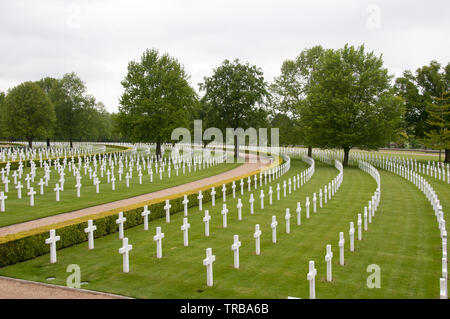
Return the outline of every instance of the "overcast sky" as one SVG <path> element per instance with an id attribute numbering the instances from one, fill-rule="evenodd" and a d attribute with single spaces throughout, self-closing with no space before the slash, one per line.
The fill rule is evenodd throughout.
<path id="1" fill-rule="evenodd" d="M 86 84 L 89 92 L 105 104 L 109 111 L 117 111 L 119 96 L 123 93 L 120 81 L 124 78 L 129 60 L 138 60 L 146 48 L 156 48 L 173 56 L 183 63 L 191 78 L 192 85 L 198 90 L 198 83 L 225 59 L 238 58 L 263 68 L 266 81 L 271 82 L 279 73 L 280 66 L 285 59 L 293 59 L 303 49 L 319 44 L 327 48 L 338 48 L 347 43 L 357 46 L 364 43 L 367 49 L 383 55 L 385 65 L 392 74 L 399 75 L 406 69 L 414 70 L 434 59 L 443 64 L 450 62 L 450 20 L 448 16 L 450 9 L 450 0 L 430 1 L 334 1 L 241 0 L 167 1 L 108 0 L 100 1 L 85 0 L 75 1 L 51 0 L 28 1 L 22 0 L 0 0 L 0 90 L 4 91 L 24 81 L 37 80 L 45 76 L 60 77 L 65 73 L 75 71 Z"/>

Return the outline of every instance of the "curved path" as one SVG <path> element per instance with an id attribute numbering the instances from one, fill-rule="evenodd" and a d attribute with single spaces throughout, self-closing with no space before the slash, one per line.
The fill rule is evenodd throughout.
<path id="1" fill-rule="evenodd" d="M 221 182 L 234 177 L 244 175 L 255 171 L 264 166 L 270 165 L 270 163 L 264 163 L 261 161 L 257 161 L 254 154 L 246 154 L 246 163 L 226 172 L 196 181 L 150 193 L 112 202 L 52 216 L 8 226 L 0 228 L 0 237 L 14 234 L 30 230 L 36 228 L 50 225 L 70 220 L 99 213 L 110 210 L 128 206 L 134 204 L 168 196 L 171 195 L 184 193 L 190 190 Z"/>
<path id="2" fill-rule="evenodd" d="M 131 298 L 117 295 L 81 289 L 70 288 L 66 287 L 18 279 L 9 278 L 0 276 L 0 298 L 3 299 L 125 299 L 123 298 L 129 299 Z"/>

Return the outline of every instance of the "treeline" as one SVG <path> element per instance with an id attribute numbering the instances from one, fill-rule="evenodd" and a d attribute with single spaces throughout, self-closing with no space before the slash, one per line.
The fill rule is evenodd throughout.
<path id="1" fill-rule="evenodd" d="M 104 104 L 88 93 L 85 83 L 74 73 L 68 73 L 59 79 L 47 77 L 35 82 L 27 81 L 11 89 L 6 93 L 0 91 L 0 140 L 27 140 L 30 148 L 34 140 L 61 141 L 68 141 L 72 147 L 73 141 L 99 141 L 106 142 L 120 140 L 120 133 L 114 133 L 114 115 L 107 112 Z"/>
<path id="2" fill-rule="evenodd" d="M 365 50 L 364 46 L 355 47 L 347 45 L 340 49 L 327 49 L 317 46 L 303 50 L 295 59 L 283 61 L 279 76 L 270 84 L 264 80 L 262 68 L 236 60 L 232 61 L 226 60 L 199 84 L 201 96 L 198 96 L 189 82 L 189 77 L 181 63 L 167 54 L 161 54 L 155 49 L 145 51 L 139 61 L 131 61 L 128 66 L 128 73 L 122 83 L 124 91 L 121 97 L 117 122 L 122 133 L 131 141 L 149 141 L 159 143 L 170 140 L 172 130 L 177 127 L 192 127 L 194 119 L 202 119 L 204 128 L 215 127 L 221 129 L 224 137 L 226 128 L 262 128 L 278 127 L 280 131 L 280 145 L 307 145 L 310 153 L 313 147 L 344 149 L 344 165 L 346 165 L 351 148 L 373 150 L 383 147 L 428 147 L 446 151 L 445 161 L 450 161 L 449 83 L 450 65 L 442 69 L 439 63 L 432 61 L 430 65 L 418 69 L 415 74 L 405 70 L 404 76 L 394 80 L 383 65 L 383 58 Z"/>
<path id="3" fill-rule="evenodd" d="M 119 113 L 109 115 L 102 104 L 86 93 L 86 85 L 73 73 L 67 74 L 61 79 L 45 78 L 35 83 L 27 82 L 0 94 L 0 103 L 2 118 L 0 132 L 2 138 L 19 138 L 31 141 L 36 138 L 50 138 L 58 140 L 156 142 L 159 155 L 161 143 L 171 141 L 172 131 L 178 127 L 193 128 L 193 119 L 203 119 L 203 128 L 218 127 L 226 137 L 226 128 L 279 128 L 281 145 L 305 145 L 311 152 L 312 147 L 344 149 L 344 166 L 352 148 L 375 150 L 381 147 L 431 148 L 445 151 L 445 161 L 450 162 L 450 107 L 449 103 L 450 63 L 443 67 L 435 61 L 412 72 L 407 69 L 401 77 L 394 79 L 384 67 L 382 57 L 362 47 L 346 45 L 339 49 L 327 49 L 320 46 L 304 49 L 296 58 L 283 61 L 279 74 L 272 83 L 266 82 L 261 68 L 246 62 L 225 60 L 198 84 L 200 93 L 196 92 L 184 67 L 177 59 L 155 49 L 146 50 L 138 61 L 129 61 L 127 74 L 121 83 L 124 90 L 119 102 Z"/>

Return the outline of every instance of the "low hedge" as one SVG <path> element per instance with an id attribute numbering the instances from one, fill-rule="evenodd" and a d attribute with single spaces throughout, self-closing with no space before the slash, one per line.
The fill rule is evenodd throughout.
<path id="1" fill-rule="evenodd" d="M 41 232 L 14 239 L 14 235 L 6 236 L 12 239 L 0 244 L 0 268 L 37 257 L 46 254 L 50 251 L 49 245 L 45 244 L 45 240 L 49 235 L 47 230 Z M 58 227 L 58 225 L 50 225 L 57 230 L 57 235 L 61 236 L 61 240 L 57 242 L 57 249 L 66 248 L 87 241 L 87 234 L 83 231 L 87 226 L 87 219 L 93 219 L 97 229 L 94 233 L 94 237 L 97 238 L 114 233 L 118 231 L 118 225 L 116 224 L 117 214 L 117 209 L 113 211 L 104 213 L 109 215 L 96 219 L 91 216 L 84 217 L 84 221 L 74 224 Z M 123 227 L 127 229 L 144 223 L 142 215 L 143 205 L 140 207 L 122 211 L 126 219 Z M 149 205 L 150 212 L 149 221 L 161 218 L 165 218 L 165 211 L 163 208 L 165 204 L 165 198 L 155 203 Z M 185 196 L 181 196 L 170 200 L 171 206 L 170 215 L 184 211 L 184 206 L 182 202 Z M 238 180 L 259 174 L 260 170 L 258 171 L 232 179 L 226 183 L 227 194 L 232 193 L 232 180 Z M 192 190 L 193 193 L 188 195 L 189 202 L 188 207 L 198 206 L 198 200 L 197 198 L 198 190 Z M 215 185 L 209 185 L 202 190 L 203 198 L 203 203 L 211 201 L 211 187 Z M 220 198 L 222 195 L 221 187 L 216 185 L 216 198 Z M 236 192 L 239 193 L 240 187 L 236 182 Z M 278 166 L 283 161 L 279 158 Z"/>

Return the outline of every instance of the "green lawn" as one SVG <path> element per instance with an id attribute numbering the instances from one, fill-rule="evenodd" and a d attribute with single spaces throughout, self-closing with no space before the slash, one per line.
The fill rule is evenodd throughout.
<path id="1" fill-rule="evenodd" d="M 141 186 L 139 183 L 139 178 L 135 168 L 133 172 L 133 177 L 130 181 L 130 188 L 126 187 L 125 175 L 124 173 L 121 182 L 115 168 L 116 174 L 115 191 L 112 191 L 112 185 L 108 184 L 106 174 L 101 179 L 100 192 L 98 195 L 92 180 L 89 179 L 89 173 L 85 177 L 83 166 L 80 172 L 82 177 L 81 184 L 82 184 L 80 198 L 76 198 L 76 180 L 72 173 L 66 169 L 64 188 L 64 192 L 60 192 L 60 202 L 56 202 L 56 196 L 54 191 L 55 185 L 59 179 L 59 175 L 52 169 L 49 182 L 48 187 L 44 187 L 44 195 L 39 195 L 39 188 L 38 184 L 39 180 L 44 174 L 44 169 L 37 168 L 35 182 L 31 185 L 37 193 L 35 196 L 35 207 L 29 206 L 29 197 L 26 190 L 25 176 L 30 170 L 29 168 L 25 169 L 22 178 L 22 183 L 24 187 L 22 190 L 22 199 L 17 199 L 17 190 L 14 186 L 13 179 L 10 172 L 10 180 L 9 191 L 7 194 L 8 198 L 5 202 L 6 210 L 0 214 L 0 227 L 80 209 L 114 201 L 152 192 L 198 180 L 224 172 L 241 165 L 240 163 L 225 163 L 200 170 L 194 171 L 192 167 L 190 174 L 186 166 L 186 174 L 182 175 L 182 169 L 179 170 L 179 176 L 176 176 L 176 171 L 172 169 L 170 180 L 167 175 L 167 171 L 163 173 L 163 179 L 159 180 L 159 174 L 153 174 L 153 183 L 150 183 L 150 179 L 147 173 L 147 170 L 143 170 L 143 182 Z M 97 175 L 100 177 L 99 169 Z"/>
<path id="2" fill-rule="evenodd" d="M 65 285 L 67 265 L 74 263 L 81 266 L 81 280 L 88 283 L 83 288 L 109 292 L 141 298 L 285 298 L 289 295 L 308 299 L 309 284 L 306 278 L 309 260 L 315 260 L 318 273 L 316 280 L 316 294 L 318 298 L 437 298 L 439 294 L 440 258 L 440 240 L 434 216 L 427 200 L 413 184 L 391 173 L 381 171 L 382 199 L 375 218 L 368 231 L 363 233 L 363 242 L 356 241 L 354 254 L 349 252 L 348 226 L 350 221 L 356 222 L 357 212 L 361 213 L 377 186 L 371 176 L 355 168 L 346 168 L 341 188 L 332 200 L 316 214 L 311 213 L 309 221 L 305 217 L 305 199 L 337 175 L 336 169 L 316 161 L 316 172 L 310 181 L 292 195 L 277 202 L 274 195 L 274 205 L 269 208 L 266 185 L 266 209 L 259 210 L 259 189 L 255 192 L 255 215 L 249 215 L 248 194 L 242 197 L 244 205 L 242 222 L 237 220 L 236 200 L 228 199 L 228 229 L 222 229 L 221 200 L 217 201 L 215 209 L 209 203 L 203 206 L 212 214 L 210 238 L 204 238 L 203 214 L 196 209 L 190 209 L 189 247 L 184 247 L 181 227 L 183 214 L 174 214 L 169 225 L 162 219 L 150 222 L 149 231 L 144 231 L 142 226 L 126 230 L 125 234 L 133 246 L 130 256 L 130 274 L 122 273 L 122 256 L 117 253 L 121 243 L 117 233 L 95 240 L 95 250 L 89 251 L 85 243 L 58 251 L 58 264 L 50 265 L 48 255 L 0 269 L 0 275 Z M 202 263 L 206 247 L 211 247 L 216 258 L 214 265 L 214 287 L 206 287 L 206 271 Z M 381 268 L 381 289 L 370 289 L 366 287 L 367 272 L 366 267 L 370 264 L 378 264 Z M 333 283 L 324 282 L 326 271 L 324 259 L 326 244 L 331 244 L 334 253 L 333 264 Z M 156 247 L 152 239 L 156 226 L 161 226 L 165 236 L 163 243 L 163 259 L 155 259 Z M 242 245 L 240 252 L 240 270 L 233 269 L 233 256 L 231 246 L 234 234 L 239 234 Z M 339 266 L 338 234 L 344 230 L 346 239 L 346 266 Z M 255 255 L 253 234 L 255 223 L 260 223 L 262 232 L 260 257 Z M 307 168 L 307 164 L 293 159 L 291 169 L 280 181 Z M 277 244 L 272 244 L 270 224 L 272 215 L 276 215 L 278 221 Z M 286 207 L 291 208 L 291 234 L 285 234 L 284 216 Z M 298 200 L 302 202 L 302 226 L 296 226 L 295 207 Z M 47 277 L 56 277 L 51 281 L 46 281 Z"/>

